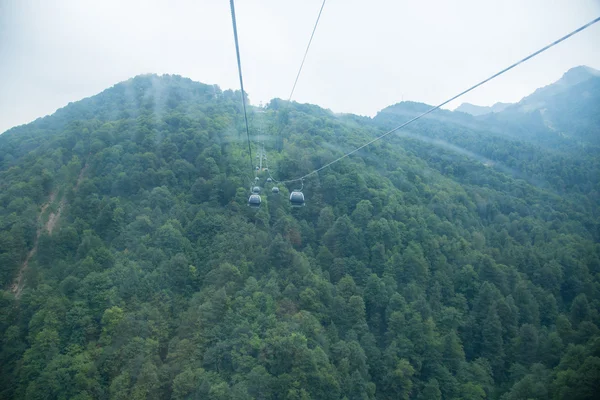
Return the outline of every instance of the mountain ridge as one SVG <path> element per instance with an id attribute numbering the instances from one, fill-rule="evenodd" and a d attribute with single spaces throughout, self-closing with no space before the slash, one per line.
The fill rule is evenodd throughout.
<path id="1" fill-rule="evenodd" d="M 594 69 L 586 66 L 579 66 L 570 69 L 566 72 L 563 75 L 558 81 L 538 89 L 515 104 L 515 106 L 526 112 L 542 108 L 544 104 L 544 99 L 548 97 L 554 96 L 566 91 L 579 84 L 591 79 L 600 78 L 600 71 Z"/>
<path id="2" fill-rule="evenodd" d="M 539 88 L 516 103 L 504 103 L 498 102 L 491 106 L 481 106 L 468 103 L 463 103 L 453 111 L 464 112 L 475 116 L 479 116 L 487 114 L 500 112 L 510 107 L 521 107 L 523 111 L 531 111 L 534 109 L 541 108 L 542 104 L 535 105 L 541 98 L 557 94 L 569 88 L 594 77 L 600 77 L 600 71 L 590 67 L 581 65 L 570 69 L 564 73 L 560 79 L 546 86 Z"/>
<path id="3" fill-rule="evenodd" d="M 502 112 L 508 108 L 520 105 L 530 111 L 539 107 L 531 105 L 537 99 L 544 96 L 556 94 L 593 77 L 600 77 L 600 71 L 587 66 L 578 66 L 570 69 L 557 81 L 546 86 L 539 88 L 516 103 L 506 103 L 498 102 L 490 106 L 481 106 L 469 103 L 463 103 L 452 111 L 456 111 L 475 116 Z M 22 127 L 33 124 L 43 126 L 44 121 L 51 117 L 58 118 L 75 110 L 88 102 L 92 102 L 110 91 L 119 90 L 130 87 L 137 80 L 148 78 L 152 80 L 153 90 L 160 91 L 161 87 L 172 80 L 176 82 L 186 82 L 195 84 L 205 88 L 210 87 L 216 96 L 222 92 L 218 85 L 197 82 L 177 74 L 162 74 L 148 73 L 139 75 L 117 83 L 110 87 L 94 95 L 72 102 L 58 109 L 52 114 L 37 118 L 29 123 L 16 126 L 8 129 L 0 135 L 17 131 Z M 422 102 L 404 101 L 384 108 L 377 113 L 379 113 L 401 104 L 424 111 L 432 106 Z M 339 115 L 353 115 L 361 119 L 362 116 L 349 113 L 343 113 Z M 114 119 L 118 116 L 114 115 L 107 119 Z M 232 89 L 225 92 L 233 93 Z"/>
<path id="4" fill-rule="evenodd" d="M 478 116 L 491 113 L 500 112 L 504 110 L 508 107 L 514 103 L 506 103 L 498 102 L 490 106 L 482 106 L 476 105 L 469 103 L 463 103 L 458 107 L 454 111 L 466 113 L 474 116 Z"/>

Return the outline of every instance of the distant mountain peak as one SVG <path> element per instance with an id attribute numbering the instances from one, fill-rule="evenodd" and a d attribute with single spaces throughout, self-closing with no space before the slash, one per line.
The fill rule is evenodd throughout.
<path id="1" fill-rule="evenodd" d="M 557 81 L 549 85 L 538 89 L 528 96 L 524 97 L 518 104 L 522 111 L 529 112 L 534 110 L 544 108 L 546 101 L 549 97 L 556 95 L 592 78 L 600 77 L 600 71 L 587 66 L 579 66 L 570 69 Z"/>
<path id="2" fill-rule="evenodd" d="M 543 107 L 545 98 L 557 94 L 589 79 L 596 77 L 600 77 L 600 71 L 584 65 L 571 68 L 565 72 L 559 80 L 544 87 L 539 88 L 529 95 L 520 100 L 516 105 L 523 111 L 532 111 Z M 478 116 L 493 113 L 497 113 L 502 111 L 515 104 L 509 103 L 503 103 L 499 102 L 490 107 L 488 106 L 480 106 L 465 102 L 454 110 L 470 114 L 474 116 Z"/>
<path id="3" fill-rule="evenodd" d="M 498 102 L 491 106 L 481 106 L 464 102 L 454 110 L 457 111 L 470 114 L 474 116 L 484 115 L 486 114 L 500 112 L 509 107 L 513 103 L 506 103 Z"/>
<path id="4" fill-rule="evenodd" d="M 579 83 L 592 77 L 596 76 L 600 76 L 600 71 L 587 66 L 579 66 L 570 69 L 564 73 L 560 80 L 556 82 L 561 84 L 571 86 Z"/>

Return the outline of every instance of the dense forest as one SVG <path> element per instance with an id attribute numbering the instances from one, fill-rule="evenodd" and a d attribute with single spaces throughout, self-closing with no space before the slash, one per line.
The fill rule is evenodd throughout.
<path id="1" fill-rule="evenodd" d="M 429 107 L 407 101 L 387 108 L 373 118 L 334 113 L 317 106 L 273 99 L 267 106 L 249 108 L 254 157 L 264 142 L 270 170 L 251 171 L 241 111 L 241 94 L 176 76 L 141 75 L 0 136 L 0 399 L 342 399 L 347 400 L 386 399 L 593 399 L 600 391 L 600 78 L 590 73 L 587 78 L 555 84 L 500 112 L 477 116 L 440 110 L 304 180 L 305 207 L 291 208 L 287 198 L 297 184 L 279 185 L 280 194 L 272 193 L 269 173 L 279 180 L 301 177 Z M 256 172 L 263 188 L 259 209 L 246 206 Z"/>

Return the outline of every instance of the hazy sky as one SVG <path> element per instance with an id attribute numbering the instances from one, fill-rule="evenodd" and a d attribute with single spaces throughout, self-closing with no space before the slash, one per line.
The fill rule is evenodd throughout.
<path id="1" fill-rule="evenodd" d="M 583 24 L 600 15 L 600 0 L 456 0 L 452 1 L 382 0 L 328 0 L 294 96 L 295 101 L 314 103 L 337 112 L 349 112 L 371 116 L 381 109 L 404 99 L 436 104 Z M 226 89 L 238 86 L 229 4 L 228 0 L 95 0 L 0 0 L 0 132 L 51 113 L 70 102 L 93 95 L 121 81 L 142 73 L 174 73 Z M 287 99 L 322 0 L 238 0 L 236 4 L 245 86 L 252 103 L 267 102 L 275 96 Z M 600 69 L 600 23 L 449 106 L 453 108 L 465 101 L 488 106 L 498 101 L 514 102 L 538 88 L 556 80 L 571 67 L 585 65 Z"/>

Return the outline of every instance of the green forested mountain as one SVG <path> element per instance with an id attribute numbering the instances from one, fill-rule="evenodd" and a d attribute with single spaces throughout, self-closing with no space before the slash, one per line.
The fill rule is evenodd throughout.
<path id="1" fill-rule="evenodd" d="M 593 399 L 600 391 L 600 256 L 598 112 L 597 80 L 586 80 L 561 93 L 547 94 L 545 112 L 507 110 L 478 118 L 442 110 L 304 180 L 305 208 L 290 208 L 287 198 L 294 185 L 280 185 L 280 194 L 272 194 L 267 171 L 259 171 L 263 205 L 256 211 L 246 205 L 252 178 L 238 93 L 175 76 L 147 75 L 122 82 L 96 96 L 69 105 L 50 116 L 0 134 L 0 277 L 2 284 L 0 323 L 0 399 Z M 429 107 L 407 101 L 383 110 L 374 118 L 339 115 L 312 105 L 274 100 L 268 106 L 249 110 L 254 153 L 263 140 L 271 173 L 277 179 L 298 178 Z"/>

